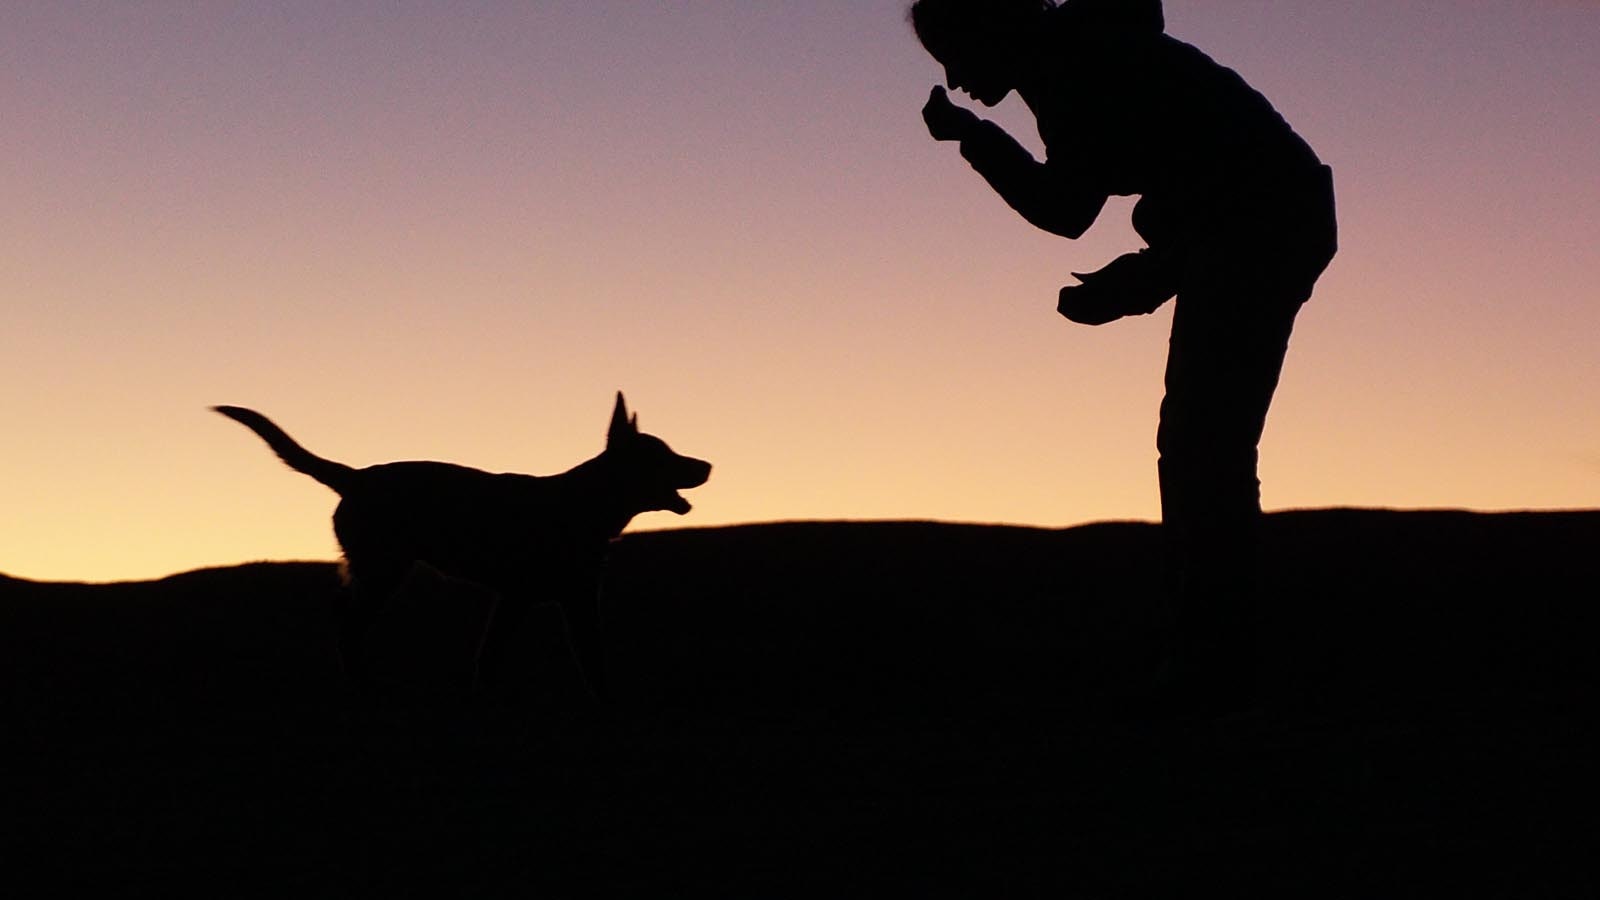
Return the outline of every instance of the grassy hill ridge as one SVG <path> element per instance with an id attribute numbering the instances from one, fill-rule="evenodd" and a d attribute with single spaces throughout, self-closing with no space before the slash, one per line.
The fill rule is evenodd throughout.
<path id="1" fill-rule="evenodd" d="M 1243 719 L 1190 723 L 1119 717 L 1118 701 L 1155 658 L 1161 571 L 1160 529 L 1148 523 L 1105 523 L 1060 530 L 931 523 L 787 523 L 630 534 L 615 545 L 607 575 L 608 636 L 621 705 L 599 716 L 475 705 L 417 712 L 358 703 L 345 691 L 332 652 L 338 581 L 333 563 L 257 563 L 126 584 L 82 585 L 0 579 L 0 749 L 8 815 L 0 819 L 0 894 L 145 896 L 923 896 L 1173 897 L 1206 886 L 1237 897 L 1478 896 L 1533 898 L 1594 896 L 1600 816 L 1592 762 L 1600 748 L 1597 574 L 1600 512 L 1500 513 L 1322 510 L 1271 514 L 1265 532 L 1270 678 L 1281 704 Z"/>
<path id="2" fill-rule="evenodd" d="M 772 696 L 843 706 L 922 699 L 931 704 L 1044 703 L 1077 693 L 1112 690 L 1146 664 L 1160 616 L 1161 546 L 1159 527 L 1143 522 L 1107 522 L 1061 529 L 909 521 L 903 522 L 791 522 L 633 533 L 616 542 L 608 564 L 605 597 L 612 659 L 622 691 L 642 703 L 773 702 Z M 1493 513 L 1333 509 L 1271 513 L 1263 530 L 1264 605 L 1278 673 L 1311 691 L 1372 700 L 1383 694 L 1497 689 L 1564 692 L 1594 680 L 1596 667 L 1586 641 L 1600 628 L 1593 554 L 1600 548 L 1600 511 Z M 194 571 L 153 581 L 98 585 L 0 579 L 0 658 L 16 676 L 135 680 L 156 670 L 181 683 L 186 665 L 223 681 L 230 673 L 295 684 L 329 676 L 338 582 L 332 563 L 259 563 Z"/>

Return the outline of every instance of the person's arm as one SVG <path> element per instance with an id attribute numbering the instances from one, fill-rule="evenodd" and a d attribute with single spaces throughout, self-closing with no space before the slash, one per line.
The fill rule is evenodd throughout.
<path id="1" fill-rule="evenodd" d="M 1108 198 L 1106 194 L 1087 189 L 1065 167 L 1036 161 L 1031 154 L 999 126 L 987 120 L 979 120 L 961 140 L 961 154 L 1004 200 L 1027 221 L 1045 231 L 1072 239 L 1080 238 L 1095 221 Z"/>
<path id="2" fill-rule="evenodd" d="M 1093 223 L 1107 200 L 1107 195 L 1087 188 L 1065 167 L 1039 162 L 999 126 L 951 103 L 943 88 L 935 86 L 922 113 L 935 140 L 959 140 L 962 155 L 1005 201 L 1026 220 L 1040 229 L 1071 239 L 1079 238 Z"/>

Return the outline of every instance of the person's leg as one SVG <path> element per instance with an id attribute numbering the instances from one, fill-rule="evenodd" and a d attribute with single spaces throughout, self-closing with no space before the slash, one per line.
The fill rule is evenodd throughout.
<path id="1" fill-rule="evenodd" d="M 1257 451 L 1271 399 L 1276 388 L 1294 318 L 1305 295 L 1251 289 L 1247 283 L 1228 290 L 1199 286 L 1180 293 L 1176 304 L 1157 442 L 1164 532 L 1168 546 L 1168 576 L 1177 624 L 1174 689 L 1199 696 L 1224 695 L 1223 701 L 1246 700 L 1253 693 L 1259 654 L 1257 643 L 1257 531 L 1260 515 Z"/>
<path id="2" fill-rule="evenodd" d="M 1261 521 L 1257 450 L 1297 313 L 1338 248 L 1332 172 L 1325 165 L 1311 172 L 1284 176 L 1269 193 L 1240 198 L 1231 212 L 1218 213 L 1188 252 L 1176 303 L 1157 441 L 1164 529 L 1168 544 L 1170 597 L 1175 604 L 1178 632 L 1175 678 L 1192 677 L 1198 691 L 1252 693 L 1258 660 L 1257 530 Z"/>

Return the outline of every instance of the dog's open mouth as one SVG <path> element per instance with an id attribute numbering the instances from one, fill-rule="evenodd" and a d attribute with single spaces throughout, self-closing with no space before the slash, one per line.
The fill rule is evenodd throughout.
<path id="1" fill-rule="evenodd" d="M 682 516 L 689 512 L 693 506 L 677 491 L 699 487 L 709 479 L 711 465 L 703 461 L 685 458 L 677 471 L 677 478 L 673 486 L 679 490 L 669 490 L 664 499 L 664 504 L 661 508 Z"/>

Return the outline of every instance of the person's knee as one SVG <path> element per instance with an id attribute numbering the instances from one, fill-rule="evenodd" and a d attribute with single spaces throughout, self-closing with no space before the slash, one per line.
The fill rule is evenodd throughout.
<path id="1" fill-rule="evenodd" d="M 1253 473 L 1258 457 L 1258 442 L 1255 435 L 1249 432 L 1232 433 L 1220 423 L 1208 423 L 1204 420 L 1176 422 L 1165 417 L 1157 429 L 1156 445 L 1160 460 L 1165 464 L 1186 469 L 1234 469 L 1247 466 Z"/>

